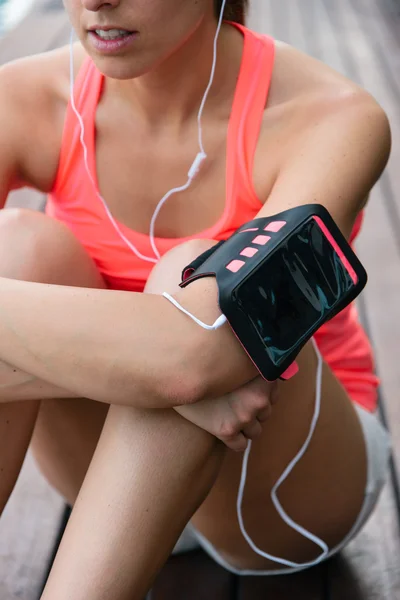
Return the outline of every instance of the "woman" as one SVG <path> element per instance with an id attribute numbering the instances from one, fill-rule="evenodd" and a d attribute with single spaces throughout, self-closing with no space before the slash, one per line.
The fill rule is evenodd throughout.
<path id="1" fill-rule="evenodd" d="M 2 69 L 0 80 L 0 197 L 3 205 L 10 190 L 28 185 L 49 194 L 47 216 L 23 210 L 1 211 L 1 281 L 0 308 L 2 507 L 12 490 L 32 434 L 34 451 L 44 474 L 74 508 L 43 599 L 141 599 L 191 518 L 192 534 L 217 560 L 234 572 L 268 574 L 293 571 L 254 552 L 242 535 L 235 508 L 244 450 L 249 439 L 254 440 L 243 503 L 245 528 L 260 549 L 301 565 L 319 556 L 319 548 L 281 520 L 270 498 L 271 489 L 306 438 L 314 408 L 317 354 L 310 340 L 298 357 L 299 373 L 288 382 L 269 384 L 261 380 L 227 326 L 211 333 L 204 331 L 160 295 L 167 290 L 197 317 L 211 323 L 219 314 L 214 280 L 201 280 L 179 290 L 181 268 L 218 240 L 228 238 L 243 222 L 313 201 L 326 206 L 347 238 L 353 240 L 359 229 L 365 199 L 387 163 L 391 136 L 385 113 L 368 94 L 329 68 L 285 45 L 257 35 L 239 25 L 244 16 L 245 0 L 228 0 L 218 42 L 218 62 L 201 121 L 207 158 L 190 187 L 170 197 L 157 216 L 153 241 L 148 234 L 153 214 L 165 192 L 182 184 L 198 150 L 197 125 L 199 107 L 210 76 L 221 0 L 65 0 L 65 5 L 80 43 L 74 45 L 72 61 L 77 76 L 70 99 L 69 48 L 15 62 Z M 319 331 L 315 339 L 324 358 L 320 416 L 309 449 L 278 492 L 289 517 L 326 542 L 332 555 L 351 539 L 372 512 L 384 480 L 388 453 L 387 436 L 371 413 L 376 407 L 376 385 L 370 347 L 351 306 Z"/>

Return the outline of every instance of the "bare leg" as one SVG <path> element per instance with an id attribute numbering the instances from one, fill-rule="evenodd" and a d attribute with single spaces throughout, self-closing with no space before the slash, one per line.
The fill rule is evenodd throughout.
<path id="1" fill-rule="evenodd" d="M 36 212 L 10 209 L 0 211 L 0 276 L 29 281 L 55 283 L 66 285 L 79 285 L 87 287 L 103 287 L 103 283 L 92 262 L 70 233 L 61 225 Z M 61 395 L 67 397 L 69 393 L 39 381 L 7 364 L 0 362 L 0 515 L 4 508 L 15 484 L 31 438 L 41 402 L 31 400 Z M 14 401 L 22 399 L 30 400 L 26 402 Z M 11 399 L 14 403 L 6 403 Z"/>
<path id="2" fill-rule="evenodd" d="M 189 518 L 196 511 L 194 522 L 233 563 L 251 568 L 267 568 L 266 562 L 250 551 L 240 536 L 234 511 L 241 457 L 223 449 L 211 436 L 182 419 L 173 411 L 152 411 L 112 406 L 92 462 L 76 504 L 42 600 L 109 600 L 142 600 Z M 314 440 L 307 454 L 283 489 L 286 509 L 302 523 L 333 545 L 343 538 L 355 520 L 363 498 L 366 475 L 365 450 L 360 427 L 354 410 L 344 392 L 330 372 L 326 368 L 321 417 Z M 299 357 L 301 376 L 283 388 L 281 401 L 277 404 L 275 421 L 268 422 L 253 454 L 246 495 L 245 517 L 250 532 L 261 546 L 274 551 L 280 551 L 293 560 L 307 560 L 319 552 L 282 523 L 268 500 L 271 487 L 306 436 L 313 408 L 316 359 L 310 344 Z M 178 249 L 162 261 L 150 279 L 150 291 L 171 290 L 171 273 L 179 272 L 184 263 L 194 257 Z"/>
<path id="3" fill-rule="evenodd" d="M 19 209 L 2 209 L 0 213 L 0 268 L 1 276 L 13 279 L 70 286 L 97 288 L 104 288 L 104 283 L 93 262 L 80 244 L 66 226 L 36 211 Z M 27 400 L 40 400 L 44 398 L 71 398 L 72 393 L 40 380 L 0 360 L 0 403 Z"/>
<path id="4" fill-rule="evenodd" d="M 148 411 L 125 408 L 115 411 L 111 407 L 101 438 L 80 493 L 44 594 L 42 599 L 63 600 L 67 598 L 94 600 L 129 600 L 142 599 L 156 574 L 164 563 L 187 522 L 204 499 L 216 478 L 222 457 L 221 449 L 212 437 L 195 428 L 172 411 Z"/>
<path id="5" fill-rule="evenodd" d="M 109 405 L 82 398 L 66 400 L 62 399 L 42 401 L 31 443 L 31 448 L 42 473 L 50 484 L 57 490 L 70 505 L 74 505 L 96 447 L 109 409 Z"/>
<path id="6" fill-rule="evenodd" d="M 39 409 L 39 402 L 27 402 L 15 404 L 0 404 L 0 516 L 6 505 L 17 480 L 31 437 Z"/>

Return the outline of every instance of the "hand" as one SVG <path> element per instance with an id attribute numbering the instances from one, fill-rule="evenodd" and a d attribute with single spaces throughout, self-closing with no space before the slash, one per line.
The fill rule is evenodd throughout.
<path id="1" fill-rule="evenodd" d="M 186 419 L 215 436 L 229 448 L 235 451 L 240 452 L 245 450 L 249 439 L 256 439 L 262 432 L 262 423 L 268 419 L 272 410 L 272 406 L 278 401 L 278 382 L 266 382 L 260 375 L 253 380 L 235 391 L 217 399 L 208 399 L 194 404 L 176 407 L 175 410 Z"/>

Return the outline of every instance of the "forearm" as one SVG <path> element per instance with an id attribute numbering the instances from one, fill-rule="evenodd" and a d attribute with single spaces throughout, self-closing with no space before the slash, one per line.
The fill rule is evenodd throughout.
<path id="1" fill-rule="evenodd" d="M 155 295 L 52 286 L 0 279 L 0 359 L 28 374 L 61 390 L 70 390 L 68 396 L 85 397 L 108 403 L 152 407 L 171 407 L 195 398 L 221 395 L 238 387 L 254 376 L 254 372 L 228 327 L 218 332 L 205 332 L 163 298 Z M 210 320 L 218 313 L 215 284 L 211 279 L 193 285 L 179 293 L 181 301 L 196 314 Z M 224 348 L 224 361 L 221 360 L 221 343 Z"/>
<path id="2" fill-rule="evenodd" d="M 165 386 L 164 375 L 178 357 L 181 345 L 172 332 L 177 330 L 174 321 L 178 315 L 176 310 L 160 297 L 147 295 L 36 284 L 0 279 L 0 358 L 9 364 L 37 378 L 60 388 L 70 389 L 73 395 L 82 396 L 109 403 L 113 399 L 120 403 L 128 403 L 133 394 L 140 398 L 145 392 L 150 401 L 155 381 Z"/>
<path id="3" fill-rule="evenodd" d="M 65 534 L 42 600 L 66 600 L 70 598 L 77 600 L 142 600 L 157 573 L 167 559 L 182 530 L 213 485 L 221 464 L 224 452 L 222 445 L 207 433 L 184 420 L 173 411 L 153 411 L 120 407 L 111 407 L 103 432 Z"/>
<path id="4" fill-rule="evenodd" d="M 63 398 L 67 399 L 75 397 L 73 392 L 59 387 L 38 378 L 0 360 L 0 403 L 6 403 L 23 401 L 28 400 L 37 400 Z"/>

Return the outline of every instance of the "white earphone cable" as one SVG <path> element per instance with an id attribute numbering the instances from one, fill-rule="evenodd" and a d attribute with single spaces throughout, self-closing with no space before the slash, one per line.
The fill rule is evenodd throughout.
<path id="1" fill-rule="evenodd" d="M 133 253 L 140 259 L 148 262 L 155 263 L 161 258 L 155 243 L 155 223 L 161 209 L 165 203 L 172 195 L 187 190 L 200 170 L 202 164 L 207 157 L 204 147 L 203 140 L 202 117 L 207 99 L 213 83 L 216 69 L 218 40 L 222 24 L 226 1 L 223 0 L 213 47 L 214 51 L 210 79 L 201 103 L 198 115 L 198 138 L 200 151 L 197 155 L 188 173 L 188 179 L 185 184 L 169 191 L 159 202 L 153 214 L 150 225 L 150 242 L 155 258 L 143 255 L 130 241 L 123 233 L 110 211 L 105 200 L 100 193 L 94 177 L 89 167 L 87 146 L 85 140 L 85 125 L 82 117 L 76 107 L 74 91 L 74 62 L 73 49 L 74 31 L 71 32 L 70 49 L 70 94 L 71 106 L 80 126 L 80 141 L 83 151 L 83 155 L 86 172 L 95 192 L 116 232 Z M 301 564 L 276 557 L 264 552 L 255 545 L 245 529 L 242 512 L 242 506 L 246 480 L 248 463 L 251 447 L 250 439 L 244 455 L 242 470 L 237 502 L 237 511 L 240 528 L 244 537 L 250 546 L 256 553 L 273 561 L 291 567 L 308 567 L 318 564 L 327 556 L 329 549 L 325 543 L 292 520 L 283 508 L 277 496 L 278 489 L 287 478 L 306 451 L 313 436 L 320 412 L 322 376 L 322 357 L 314 341 L 314 345 L 318 358 L 318 365 L 316 379 L 316 388 L 315 409 L 309 433 L 304 445 L 285 470 L 271 491 L 271 498 L 281 518 L 292 528 L 322 548 L 322 553 L 316 560 Z M 170 294 L 164 293 L 163 296 L 182 312 L 203 328 L 210 331 L 215 330 L 224 325 L 228 321 L 223 314 L 211 326 L 204 323 L 181 306 Z"/>
<path id="2" fill-rule="evenodd" d="M 271 498 L 278 513 L 287 524 L 301 535 L 314 543 L 321 548 L 322 552 L 315 560 L 304 563 L 298 563 L 274 556 L 261 550 L 256 545 L 250 537 L 245 528 L 242 512 L 242 508 L 244 492 L 247 475 L 248 463 L 252 445 L 250 439 L 244 453 L 241 476 L 237 500 L 237 512 L 240 529 L 244 537 L 252 549 L 259 555 L 272 561 L 286 566 L 295 568 L 302 567 L 310 567 L 318 564 L 326 558 L 329 552 L 329 548 L 325 542 L 294 521 L 286 512 L 278 499 L 277 492 L 279 488 L 288 477 L 296 465 L 304 455 L 308 448 L 316 427 L 320 413 L 321 402 L 322 380 L 323 359 L 314 339 L 312 339 L 318 362 L 316 376 L 315 408 L 308 435 L 302 447 L 286 468 L 274 486 L 271 491 Z M 182 312 L 204 329 L 209 331 L 218 329 L 227 322 L 226 316 L 222 315 L 211 326 L 204 323 L 189 312 L 174 298 L 170 294 L 164 293 L 163 296 Z"/>
<path id="3" fill-rule="evenodd" d="M 159 202 L 153 214 L 150 224 L 150 229 L 149 234 L 150 242 L 155 258 L 143 255 L 130 241 L 123 233 L 120 227 L 111 213 L 106 202 L 100 193 L 97 186 L 93 175 L 90 170 L 88 162 L 88 152 L 85 140 L 85 126 L 83 120 L 76 107 L 74 92 L 74 63 L 73 50 L 74 30 L 71 31 L 70 48 L 70 87 L 71 107 L 78 120 L 80 127 L 80 140 L 84 155 L 84 162 L 87 173 L 97 196 L 101 202 L 106 213 L 115 230 L 135 255 L 139 258 L 148 262 L 157 263 L 160 258 L 160 254 L 156 246 L 155 239 L 155 224 L 161 209 L 170 197 L 178 193 L 185 191 L 189 188 L 200 169 L 202 164 L 207 158 L 203 143 L 202 118 L 204 108 L 210 92 L 215 76 L 217 60 L 217 47 L 219 35 L 221 29 L 226 0 L 223 0 L 222 9 L 214 39 L 214 46 L 213 59 L 210 78 L 200 106 L 197 121 L 198 119 L 199 144 L 200 150 L 188 172 L 188 178 L 186 183 L 167 192 Z"/>
<path id="4" fill-rule="evenodd" d="M 271 495 L 272 500 L 277 511 L 283 520 L 293 529 L 301 535 L 314 543 L 321 548 L 322 552 L 315 560 L 304 563 L 298 563 L 277 557 L 267 553 L 258 548 L 250 537 L 245 528 L 242 512 L 242 507 L 248 464 L 252 443 L 250 439 L 244 454 L 242 470 L 239 491 L 237 499 L 237 511 L 241 532 L 252 549 L 258 554 L 263 557 L 283 565 L 294 568 L 303 567 L 310 567 L 316 565 L 325 559 L 329 552 L 329 548 L 325 542 L 298 524 L 287 514 L 279 500 L 277 494 L 278 489 L 287 478 L 304 455 L 308 448 L 315 430 L 319 418 L 321 403 L 322 377 L 323 358 L 314 340 L 312 340 L 318 361 L 316 377 L 315 407 L 309 432 L 303 446 L 286 468 L 278 480 L 272 488 Z"/>

